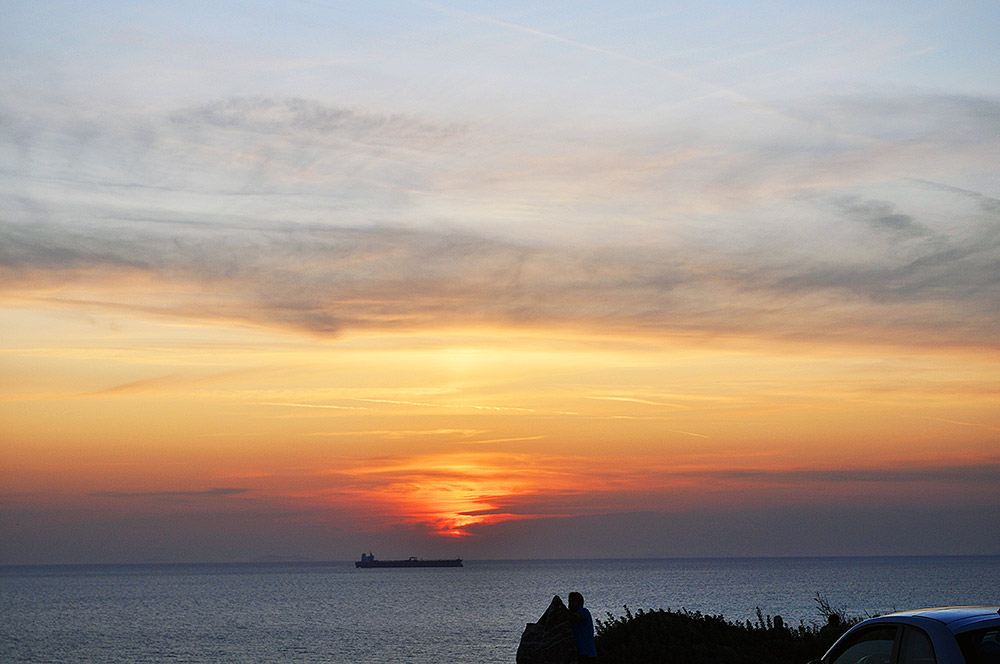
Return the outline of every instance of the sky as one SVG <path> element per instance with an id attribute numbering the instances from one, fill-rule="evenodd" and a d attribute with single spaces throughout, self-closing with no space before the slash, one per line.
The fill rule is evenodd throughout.
<path id="1" fill-rule="evenodd" d="M 350 560 L 371 549 L 379 557 L 537 558 L 1000 554 L 1000 77 L 997 67 L 1000 8 L 995 2 L 477 2 L 453 0 L 142 2 L 0 2 L 0 507 L 0 564 Z"/>

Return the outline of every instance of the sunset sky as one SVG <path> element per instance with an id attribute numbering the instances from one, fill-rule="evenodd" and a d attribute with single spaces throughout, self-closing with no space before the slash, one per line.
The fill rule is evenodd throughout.
<path id="1" fill-rule="evenodd" d="M 1000 553 L 1000 6 L 995 2 L 472 2 L 468 1 L 0 2 L 0 490 L 0 564 L 356 558 L 360 555 L 485 558 Z"/>

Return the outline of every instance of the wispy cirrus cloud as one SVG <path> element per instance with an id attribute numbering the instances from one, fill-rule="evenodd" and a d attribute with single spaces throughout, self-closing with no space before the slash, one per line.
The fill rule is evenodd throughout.
<path id="1" fill-rule="evenodd" d="M 248 488 L 212 488 L 203 490 L 176 490 L 154 491 L 123 492 L 119 491 L 101 491 L 91 492 L 89 496 L 104 498 L 172 498 L 177 497 L 204 498 L 218 498 L 239 495 L 248 493 L 252 490 Z"/>
<path id="2" fill-rule="evenodd" d="M 430 146 L 462 133 L 462 128 L 457 126 L 441 126 L 422 121 L 412 115 L 396 114 L 387 115 L 361 111 L 346 107 L 334 106 L 303 98 L 254 97 L 233 97 L 179 109 L 169 114 L 169 123 L 176 127 L 198 133 L 206 128 L 222 129 L 238 133 L 250 132 L 265 136 L 290 136 L 299 135 L 322 139 L 354 140 L 369 144 L 380 145 L 398 144 L 413 148 L 422 145 Z"/>
<path id="3" fill-rule="evenodd" d="M 714 118 L 670 135 L 599 135 L 582 147 L 565 137 L 516 137 L 470 125 L 437 124 L 414 116 L 377 113 L 297 98 L 231 97 L 150 115 L 121 111 L 119 118 L 43 103 L 38 114 L 7 102 L 0 128 L 0 147 L 12 158 L 1 194 L 8 210 L 0 222 L 0 267 L 3 297 L 137 313 L 245 323 L 326 335 L 352 330 L 481 325 L 550 325 L 651 334 L 713 334 L 928 344 L 994 345 L 999 335 L 993 311 L 1000 307 L 1000 201 L 967 187 L 935 184 L 949 159 L 969 170 L 988 167 L 997 146 L 996 104 L 988 99 L 923 95 L 891 98 L 858 97 L 790 103 L 786 111 L 803 119 L 790 130 L 771 123 L 753 140 L 713 131 Z M 907 178 L 891 174 L 906 166 Z"/>
<path id="4" fill-rule="evenodd" d="M 0 222 L 0 270 L 4 275 L 4 296 L 63 304 L 212 320 L 230 320 L 321 334 L 364 329 L 408 329 L 471 325 L 567 325 L 592 331 L 629 329 L 643 334 L 681 333 L 734 334 L 825 339 L 841 336 L 879 341 L 989 345 L 997 338 L 996 320 L 987 313 L 1000 306 L 1000 278 L 995 268 L 1000 254 L 1000 217 L 971 210 L 969 227 L 951 235 L 929 232 L 906 215 L 895 213 L 878 216 L 876 234 L 904 235 L 915 242 L 901 252 L 898 243 L 864 262 L 816 256 L 762 255 L 753 250 L 716 256 L 703 247 L 583 251 L 517 243 L 460 232 L 421 231 L 396 228 L 287 228 L 239 232 L 220 229 L 198 232 L 182 227 L 146 229 L 68 228 L 60 224 Z"/>

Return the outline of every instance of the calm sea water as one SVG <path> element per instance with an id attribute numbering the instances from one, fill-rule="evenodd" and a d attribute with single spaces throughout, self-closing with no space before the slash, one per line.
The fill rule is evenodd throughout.
<path id="1" fill-rule="evenodd" d="M 117 664 L 129 662 L 252 663 L 404 663 L 444 662 L 485 664 L 513 662 L 521 630 L 542 613 L 553 595 L 580 589 L 596 618 L 623 614 L 623 608 L 685 608 L 741 620 L 754 618 L 757 606 L 766 614 L 781 614 L 789 623 L 820 621 L 814 598 L 817 592 L 852 614 L 872 614 L 919 606 L 1000 603 L 1000 557 L 697 559 L 549 561 L 467 561 L 464 568 L 359 570 L 349 563 L 0 567 L 0 662 L 77 662 Z"/>

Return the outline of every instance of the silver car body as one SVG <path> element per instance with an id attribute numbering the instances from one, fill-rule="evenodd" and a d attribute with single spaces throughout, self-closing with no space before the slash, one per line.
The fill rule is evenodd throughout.
<path id="1" fill-rule="evenodd" d="M 848 630 L 828 651 L 821 660 L 825 664 L 831 664 L 867 631 L 877 627 L 907 626 L 917 628 L 929 638 L 933 648 L 934 660 L 924 659 L 912 660 L 921 664 L 1000 664 L 1000 650 L 996 654 L 996 660 L 992 651 L 994 643 L 1000 649 L 1000 641 L 993 633 L 995 628 L 1000 634 L 1000 606 L 970 606 L 966 607 L 941 607 L 897 612 L 865 620 Z M 975 654 L 968 662 L 960 646 L 963 634 L 979 634 L 979 630 L 985 630 L 989 635 L 990 654 Z M 900 661 L 899 640 L 905 632 L 899 631 L 891 660 L 881 662 L 866 657 L 864 664 L 910 664 L 910 660 Z M 971 652 L 967 645 L 966 650 Z"/>

